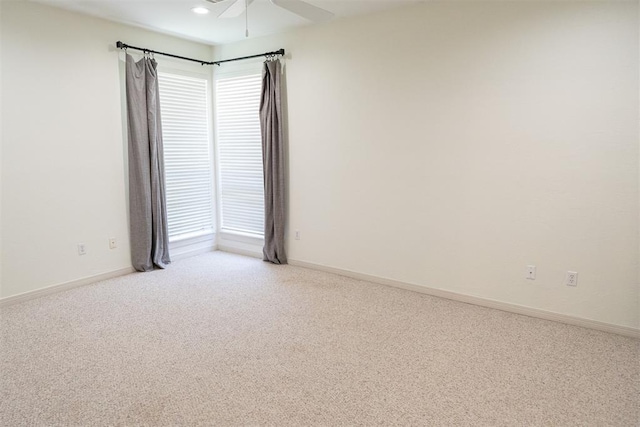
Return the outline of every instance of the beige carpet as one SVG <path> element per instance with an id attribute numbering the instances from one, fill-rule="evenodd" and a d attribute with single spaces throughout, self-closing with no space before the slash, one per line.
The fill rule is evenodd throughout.
<path id="1" fill-rule="evenodd" d="M 222 425 L 380 425 L 636 426 L 640 424 L 640 341 L 619 336 L 502 312 L 291 266 L 273 266 L 251 258 L 216 252 L 177 262 L 168 270 L 134 274 L 8 307 L 1 310 L 0 421 L 1 426 L 50 425 Z"/>

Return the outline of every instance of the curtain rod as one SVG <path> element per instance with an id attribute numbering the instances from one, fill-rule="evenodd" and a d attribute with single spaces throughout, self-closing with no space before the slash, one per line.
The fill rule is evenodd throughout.
<path id="1" fill-rule="evenodd" d="M 241 57 L 217 61 L 205 61 L 157 51 L 146 48 L 142 48 L 134 46 L 128 45 L 120 41 L 116 42 L 116 47 L 120 49 L 131 49 L 141 51 L 147 53 L 152 53 L 161 55 L 180 59 L 199 63 L 202 65 L 216 65 L 220 66 L 222 63 L 235 61 L 266 56 L 284 55 L 286 51 L 282 48 L 276 51 Z"/>

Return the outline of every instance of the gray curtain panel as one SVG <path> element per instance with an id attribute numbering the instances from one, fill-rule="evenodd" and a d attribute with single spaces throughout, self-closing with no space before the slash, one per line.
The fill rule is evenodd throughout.
<path id="1" fill-rule="evenodd" d="M 281 65 L 279 60 L 273 60 L 264 62 L 263 73 L 260 112 L 264 182 L 265 210 L 265 224 L 263 256 L 263 260 L 278 264 L 287 264 L 284 242 L 285 214 L 285 165 L 284 144 L 282 126 L 281 97 Z"/>
<path id="2" fill-rule="evenodd" d="M 146 57 L 136 63 L 130 55 L 126 55 L 126 92 L 128 116 L 128 149 L 131 257 L 133 267 L 139 271 L 150 271 L 155 267 L 164 268 L 171 262 L 169 254 L 165 190 L 164 164 L 157 68 L 156 61 Z"/>

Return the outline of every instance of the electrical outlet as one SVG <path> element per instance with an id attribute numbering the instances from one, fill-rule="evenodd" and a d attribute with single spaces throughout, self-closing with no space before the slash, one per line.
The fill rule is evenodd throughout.
<path id="1" fill-rule="evenodd" d="M 565 282 L 566 286 L 577 286 L 578 273 L 573 271 L 568 271 L 566 275 Z"/>
<path id="2" fill-rule="evenodd" d="M 536 266 L 532 265 L 528 265 L 527 267 L 526 274 L 526 279 L 531 280 L 535 280 L 536 276 Z"/>
<path id="3" fill-rule="evenodd" d="M 112 237 L 113 238 L 109 238 L 109 247 L 110 249 L 114 249 L 117 248 L 117 243 L 116 238 Z"/>
<path id="4" fill-rule="evenodd" d="M 78 255 L 85 255 L 86 253 L 86 245 L 83 243 L 79 243 L 77 246 L 78 251 Z"/>
<path id="5" fill-rule="evenodd" d="M 295 240 L 300 240 L 300 232 L 301 231 L 297 230 L 295 232 Z"/>

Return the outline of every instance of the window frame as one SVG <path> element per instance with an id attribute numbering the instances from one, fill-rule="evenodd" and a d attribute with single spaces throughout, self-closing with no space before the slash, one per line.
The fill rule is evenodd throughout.
<path id="1" fill-rule="evenodd" d="M 218 118 L 218 111 L 216 103 L 216 95 L 217 81 L 230 78 L 258 75 L 262 76 L 262 61 L 258 62 L 249 61 L 239 64 L 226 64 L 227 69 L 215 69 L 213 75 L 212 96 L 214 132 L 213 131 L 216 165 L 216 206 L 217 230 L 219 246 L 224 249 L 225 245 L 225 240 L 230 241 L 231 245 L 248 249 L 251 252 L 264 245 L 264 236 L 252 233 L 222 229 L 222 188 L 219 163 L 220 155 L 220 147 L 218 139 L 216 126 Z"/>
<path id="2" fill-rule="evenodd" d="M 184 237 L 174 237 L 169 240 L 169 246 L 170 252 L 173 250 L 179 254 L 201 249 L 206 248 L 211 249 L 215 248 L 218 229 L 217 172 L 217 153 L 214 140 L 213 99 L 214 82 L 211 69 L 198 68 L 191 64 L 173 62 L 163 67 L 159 61 L 157 69 L 158 73 L 169 74 L 205 80 L 207 83 L 206 104 L 209 110 L 206 115 L 207 119 L 207 124 L 208 142 L 210 157 L 209 161 L 211 169 L 211 178 L 209 184 L 212 197 L 211 204 L 211 219 L 212 227 L 210 231 L 194 234 L 183 235 Z"/>

